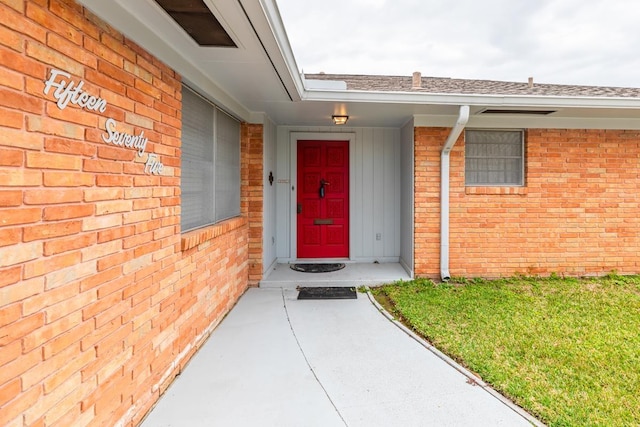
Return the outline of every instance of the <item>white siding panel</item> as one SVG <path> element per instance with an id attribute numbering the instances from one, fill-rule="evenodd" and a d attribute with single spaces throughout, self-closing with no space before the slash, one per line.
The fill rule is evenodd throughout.
<path id="1" fill-rule="evenodd" d="M 399 176 L 400 143 L 399 132 L 390 132 L 385 135 L 385 140 L 393 140 L 393 144 L 387 143 L 384 147 L 385 156 L 384 159 L 384 169 L 385 174 L 384 189 L 384 196 L 385 202 L 383 206 L 384 219 L 382 239 L 384 243 L 382 256 L 385 257 L 397 256 L 400 252 L 400 221 L 397 219 L 400 218 L 400 174 Z"/>
<path id="2" fill-rule="evenodd" d="M 263 216 L 264 225 L 263 228 L 263 275 L 276 260 L 277 256 L 277 183 L 275 179 L 277 172 L 277 128 L 270 120 L 265 119 L 263 130 L 264 180 L 264 186 L 263 195 L 264 199 Z M 268 178 L 271 171 L 274 175 L 274 184 L 270 186 Z"/>
<path id="3" fill-rule="evenodd" d="M 363 192 L 356 190 L 363 188 L 363 184 L 365 180 L 364 172 L 361 165 L 364 154 L 363 136 L 363 132 L 356 132 L 356 144 L 354 152 L 354 159 L 350 162 L 355 166 L 350 172 L 350 178 L 356 191 L 351 193 L 352 202 L 351 206 L 352 212 L 350 212 L 351 218 L 350 226 L 352 238 L 350 244 L 350 250 L 351 256 L 360 255 L 364 253 L 363 240 L 358 236 L 362 236 L 364 229 L 363 223 L 354 212 L 361 212 L 365 209 Z"/>
<path id="4" fill-rule="evenodd" d="M 276 237 L 277 259 L 290 259 L 290 243 L 291 205 L 291 189 L 290 172 L 291 164 L 289 140 L 289 133 L 282 128 L 277 129 L 277 137 L 276 171 L 274 171 L 276 192 Z"/>
<path id="5" fill-rule="evenodd" d="M 401 196 L 399 204 L 400 208 L 400 262 L 407 270 L 411 276 L 413 276 L 414 266 L 414 177 L 414 122 L 412 120 L 402 128 L 401 138 L 400 187 L 399 195 Z"/>
<path id="6" fill-rule="evenodd" d="M 388 179 L 388 171 L 384 170 L 386 152 L 384 139 L 385 135 L 384 130 L 381 132 L 376 132 L 373 136 L 373 155 L 372 159 L 373 165 L 373 179 L 372 198 L 373 206 L 370 214 L 373 220 L 373 227 L 370 231 L 370 236 L 373 241 L 372 249 L 374 250 L 372 256 L 377 257 L 383 256 L 384 252 L 384 242 L 382 238 L 384 235 L 384 230 L 385 198 L 387 195 L 385 191 L 385 180 Z M 380 234 L 381 240 L 377 240 L 376 235 Z"/>
<path id="7" fill-rule="evenodd" d="M 374 172 L 376 153 L 374 147 L 374 131 L 371 129 L 364 129 L 361 143 L 363 147 L 363 152 L 362 157 L 356 160 L 356 166 L 362 170 L 362 181 L 360 185 L 356 187 L 356 191 L 362 194 L 363 204 L 361 210 L 350 213 L 355 222 L 361 222 L 360 234 L 357 237 L 362 241 L 363 250 L 360 256 L 367 258 L 374 256 L 374 241 L 373 237 L 374 229 L 374 218 L 378 212 L 375 209 L 375 199 L 376 193 L 374 192 L 375 176 Z"/>

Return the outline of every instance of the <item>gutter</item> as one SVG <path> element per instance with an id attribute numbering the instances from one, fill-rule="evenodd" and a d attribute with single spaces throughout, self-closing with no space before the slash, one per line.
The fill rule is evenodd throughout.
<path id="1" fill-rule="evenodd" d="M 449 264 L 449 212 L 450 208 L 449 204 L 450 180 L 450 153 L 457 140 L 464 129 L 469 119 L 469 105 L 462 105 L 460 108 L 458 118 L 445 143 L 441 153 L 441 180 L 440 209 L 441 213 L 440 232 L 440 274 L 443 281 L 450 281 Z"/>
<path id="2" fill-rule="evenodd" d="M 566 108 L 600 108 L 623 109 L 640 109 L 640 98 L 583 96 L 515 95 L 468 94 L 452 93 L 433 93 L 386 91 L 338 90 L 311 88 L 305 88 L 301 95 L 303 101 L 356 102 L 391 104 L 432 105 L 464 105 L 490 107 L 492 106 L 511 107 Z"/>

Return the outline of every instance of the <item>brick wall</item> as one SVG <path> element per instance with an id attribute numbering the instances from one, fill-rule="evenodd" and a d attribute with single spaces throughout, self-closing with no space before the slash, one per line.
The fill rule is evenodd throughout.
<path id="1" fill-rule="evenodd" d="M 416 276 L 439 277 L 440 231 L 440 151 L 449 133 L 449 129 L 416 127 L 414 131 L 415 151 L 414 158 L 415 184 L 414 205 L 415 226 L 414 233 L 414 269 Z"/>
<path id="2" fill-rule="evenodd" d="M 493 277 L 517 274 L 544 275 L 555 273 L 574 276 L 606 274 L 614 270 L 620 273 L 638 273 L 640 266 L 640 202 L 637 195 L 640 188 L 640 132 L 609 130 L 557 130 L 531 129 L 526 132 L 526 186 L 522 188 L 464 187 L 464 136 L 460 137 L 451 155 L 450 234 L 450 270 L 452 275 Z M 439 213 L 440 151 L 450 129 L 438 128 L 415 128 L 416 149 L 416 274 L 436 278 L 439 274 Z"/>
<path id="3" fill-rule="evenodd" d="M 264 174 L 263 155 L 264 147 L 263 139 L 264 127 L 261 123 L 243 126 L 242 133 L 243 152 L 247 154 L 243 157 L 242 186 L 244 190 L 242 201 L 242 208 L 249 219 L 249 284 L 256 287 L 262 278 L 263 264 L 263 238 Z"/>
<path id="4" fill-rule="evenodd" d="M 71 0 L 0 0 L 0 426 L 44 425 L 136 425 L 248 285 L 249 234 L 247 215 L 195 232 L 180 234 L 180 76 Z M 68 72 L 76 82 L 85 81 L 84 90 L 109 102 L 104 114 L 73 105 L 59 109 L 50 91 L 49 97 L 42 92 L 52 68 Z M 143 156 L 127 148 L 104 143 L 106 118 L 114 118 L 119 130 L 138 135 L 142 130 L 149 141 Z M 147 154 L 155 153 L 164 165 L 161 176 L 144 173 Z M 243 151 L 243 166 L 249 164 Z"/>

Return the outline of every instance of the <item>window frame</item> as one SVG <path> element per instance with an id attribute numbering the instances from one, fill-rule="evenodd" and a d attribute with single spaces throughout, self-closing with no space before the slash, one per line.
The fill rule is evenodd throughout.
<path id="1" fill-rule="evenodd" d="M 472 128 L 470 129 L 465 129 L 465 153 L 464 157 L 465 163 L 464 175 L 465 187 L 511 187 L 518 188 L 526 186 L 526 140 L 526 133 L 524 129 L 505 129 L 483 128 Z M 468 133 L 492 132 L 517 133 L 519 134 L 520 156 L 501 156 L 497 157 L 493 156 L 474 156 L 473 159 L 519 159 L 519 183 L 503 181 L 498 183 L 484 182 L 469 182 L 470 173 L 468 162 L 469 158 L 468 153 L 468 146 L 475 144 L 475 142 L 469 142 Z"/>

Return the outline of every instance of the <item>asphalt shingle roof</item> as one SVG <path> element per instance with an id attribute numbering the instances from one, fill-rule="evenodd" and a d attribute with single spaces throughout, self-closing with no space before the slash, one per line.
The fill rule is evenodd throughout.
<path id="1" fill-rule="evenodd" d="M 421 77 L 421 88 L 412 88 L 412 76 L 383 76 L 361 75 L 327 74 L 321 73 L 319 74 L 305 74 L 305 79 L 316 80 L 345 81 L 347 85 L 347 90 L 359 91 L 406 92 L 445 94 L 496 95 L 582 97 L 607 97 L 640 98 L 640 88 L 606 87 L 533 83 L 533 87 L 530 87 L 528 82 L 510 82 L 487 80 L 475 80 L 433 77 Z"/>

